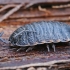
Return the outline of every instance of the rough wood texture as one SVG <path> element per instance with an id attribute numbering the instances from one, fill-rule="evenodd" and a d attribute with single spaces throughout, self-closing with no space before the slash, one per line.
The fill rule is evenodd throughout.
<path id="1" fill-rule="evenodd" d="M 28 4 L 24 5 L 28 7 L 28 6 L 31 8 L 24 9 L 24 7 L 20 8 L 20 10 L 14 13 L 8 17 L 9 18 L 1 22 L 0 23 L 0 32 L 4 31 L 4 35 L 2 37 L 6 39 L 10 39 L 9 38 L 13 31 L 17 29 L 19 27 L 23 25 L 28 24 L 32 22 L 40 21 L 45 20 L 45 21 L 50 20 L 48 21 L 53 20 L 65 22 L 69 24 L 70 24 L 70 7 L 64 7 L 68 2 L 69 4 L 70 0 L 61 0 L 63 1 L 59 0 L 34 0 L 36 1 L 32 0 L 34 1 L 28 0 L 5 0 L 7 1 L 3 0 L 0 0 L 0 5 L 1 3 L 0 8 L 6 7 L 4 6 L 7 5 L 10 3 L 16 3 L 16 4 L 13 5 L 18 5 L 17 3 L 21 3 L 25 2 L 24 3 L 28 2 Z M 64 69 L 62 70 L 69 69 L 70 67 L 70 46 L 67 46 L 67 43 L 60 44 L 62 43 L 56 44 L 56 52 L 53 52 L 53 50 L 51 47 L 51 52 L 48 53 L 46 47 L 43 45 L 36 46 L 36 48 L 35 49 L 31 51 L 26 53 L 25 51 L 16 52 L 17 49 L 14 49 L 14 50 L 7 45 L 9 44 L 0 43 L 1 44 L 0 47 L 0 70 L 10 70 L 7 68 L 9 68 L 13 70 L 15 67 L 16 69 L 14 70 L 21 70 L 23 69 L 23 66 L 28 65 L 34 63 L 39 63 L 43 64 L 45 61 L 46 63 L 52 61 L 50 62 L 54 62 L 53 60 L 56 60 L 55 63 L 56 61 L 56 64 L 54 64 L 50 66 L 45 66 L 45 68 L 43 67 L 44 68 L 40 68 L 43 66 L 33 66 L 32 68 L 37 70 L 41 69 L 44 70 L 42 69 L 46 70 L 44 69 L 54 68 L 51 70 L 55 70 L 60 69 L 58 70 Z M 5 10 L 0 13 L 0 17 L 1 17 L 9 11 L 6 9 L 2 9 Z M 59 5 L 56 5 L 59 6 L 59 8 L 56 9 L 55 6 L 53 9 L 54 4 L 60 4 L 64 6 L 61 7 L 61 9 Z M 42 7 L 42 2 L 44 6 L 45 3 L 49 5 L 50 3 L 51 7 L 46 7 L 48 6 Z M 25 67 L 26 70 L 32 69 L 31 68 L 31 67 Z M 33 5 L 35 5 L 33 4 L 37 4 L 36 8 L 35 6 L 31 6 Z M 63 59 L 65 62 L 66 60 L 66 62 L 62 64 Z M 62 61 L 58 63 L 57 62 L 59 61 Z M 21 66 L 22 68 L 20 68 Z"/>
<path id="2" fill-rule="evenodd" d="M 59 20 L 59 21 L 69 21 L 70 20 L 70 8 L 64 8 L 61 10 L 61 9 L 53 9 L 53 8 L 41 8 L 40 10 L 39 8 L 33 9 L 33 10 L 27 10 L 28 9 L 24 10 L 23 8 L 20 9 L 20 11 L 18 11 L 12 14 L 12 15 L 8 16 L 9 19 L 8 21 L 16 19 L 16 21 L 24 21 L 24 22 L 34 21 L 35 20 L 36 21 L 36 20 L 57 20 L 58 21 Z M 6 10 L 7 13 L 5 14 L 4 11 L 3 14 L 0 14 L 1 18 L 2 18 L 7 15 L 6 14 L 9 14 L 9 12 L 7 12 L 7 10 Z M 43 11 L 43 9 L 46 9 Z M 13 12 L 10 10 L 10 12 Z M 0 19 L 1 21 L 2 19 Z M 5 14 L 5 15 L 4 14 Z M 6 17 L 7 18 L 7 17 Z M 7 20 L 6 21 L 7 21 Z"/>
<path id="3" fill-rule="evenodd" d="M 4 7 L 0 9 L 0 13 L 1 12 L 9 8 L 15 7 L 17 5 L 12 4 L 8 4 L 10 5 L 5 5 Z"/>
<path id="4" fill-rule="evenodd" d="M 23 5 L 24 4 L 19 4 L 21 5 L 18 5 L 7 13 L 5 15 L 0 18 L 0 22 L 1 22 L 6 19 L 15 12 L 20 9 Z"/>
<path id="5" fill-rule="evenodd" d="M 58 17 L 62 16 L 60 17 L 65 16 L 70 16 L 70 8 L 62 9 L 64 10 L 58 9 L 51 9 L 53 8 L 49 9 L 51 8 L 47 9 L 46 10 L 46 7 L 44 11 L 37 9 L 27 11 L 29 10 L 21 10 L 19 13 L 19 11 L 10 16 L 9 18 L 30 18 L 28 17 L 32 18 L 36 17 L 34 18 L 47 17 L 53 17 L 60 16 Z M 42 7 L 42 9 L 43 9 L 43 8 Z M 48 11 L 48 12 L 47 13 L 47 11 Z"/>
<path id="6" fill-rule="evenodd" d="M 31 4 L 36 3 L 46 3 L 44 2 L 49 3 L 69 3 L 70 1 L 70 0 L 23 0 L 25 1 L 21 0 L 5 0 L 7 1 L 3 0 L 0 0 L 0 4 L 4 4 L 15 3 L 33 3 Z"/>
<path id="7" fill-rule="evenodd" d="M 66 62 L 67 63 L 67 62 L 70 62 L 70 59 L 69 60 L 53 60 L 54 61 L 44 62 L 44 63 L 27 64 L 27 65 L 18 66 L 18 67 L 16 66 L 12 68 L 12 67 L 5 67 L 5 68 L 2 68 L 2 69 L 20 69 L 20 68 L 36 67 L 36 66 L 42 66 L 43 67 L 44 66 L 45 67 L 46 66 L 46 67 L 49 66 L 49 69 L 51 69 L 52 67 L 56 67 L 56 65 L 53 65 L 57 63 L 58 64 L 58 63 L 65 63 Z M 34 68 L 33 69 L 28 69 L 28 70 L 34 70 Z M 61 67 L 62 68 L 62 67 Z M 0 69 L 1 69 L 1 68 Z M 40 70 L 40 69 L 39 70 Z"/>

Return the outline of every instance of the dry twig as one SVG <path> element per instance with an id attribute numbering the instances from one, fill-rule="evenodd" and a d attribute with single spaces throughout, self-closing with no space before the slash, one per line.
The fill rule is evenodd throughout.
<path id="1" fill-rule="evenodd" d="M 45 8 L 43 8 L 40 6 L 38 6 L 39 11 L 42 11 L 49 15 L 51 15 L 51 12 Z"/>
<path id="2" fill-rule="evenodd" d="M 59 5 L 55 6 L 52 6 L 52 8 L 65 8 L 70 7 L 70 4 L 65 4 L 67 5 L 61 5 L 57 6 Z"/>
<path id="3" fill-rule="evenodd" d="M 7 5 L 1 8 L 0 11 L 1 12 L 9 8 L 17 6 L 13 4 L 9 5 Z"/>
<path id="4" fill-rule="evenodd" d="M 0 18 L 0 22 L 1 22 L 6 19 L 15 12 L 20 9 L 23 5 L 24 4 L 21 4 L 17 6 L 11 10 L 3 16 Z"/>

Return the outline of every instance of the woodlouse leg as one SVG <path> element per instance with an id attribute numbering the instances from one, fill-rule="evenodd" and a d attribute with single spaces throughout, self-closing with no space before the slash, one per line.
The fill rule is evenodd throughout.
<path id="1" fill-rule="evenodd" d="M 56 45 L 52 44 L 52 47 L 54 50 L 55 53 L 55 46 Z"/>
<path id="2" fill-rule="evenodd" d="M 33 46 L 29 47 L 26 51 L 27 52 L 33 49 L 34 49 L 35 46 Z"/>
<path id="3" fill-rule="evenodd" d="M 50 51 L 49 45 L 46 46 L 48 51 L 49 53 Z"/>
<path id="4" fill-rule="evenodd" d="M 24 50 L 26 48 L 20 48 L 16 51 L 18 52 L 23 49 Z"/>

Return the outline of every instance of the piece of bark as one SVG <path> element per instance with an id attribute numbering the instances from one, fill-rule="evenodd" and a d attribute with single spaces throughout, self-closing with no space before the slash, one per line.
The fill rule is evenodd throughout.
<path id="1" fill-rule="evenodd" d="M 55 60 L 47 62 L 41 63 L 33 63 L 20 66 L 16 67 L 18 66 L 14 66 L 13 68 L 12 67 L 8 67 L 0 68 L 1 69 L 11 69 L 23 68 L 31 67 L 38 66 L 49 66 L 53 65 L 57 63 L 63 63 L 70 62 L 70 59 L 66 60 Z"/>
<path id="2" fill-rule="evenodd" d="M 8 4 L 10 5 L 6 5 L 0 9 L 0 13 L 1 12 L 9 8 L 15 7 L 17 5 L 13 4 Z"/>

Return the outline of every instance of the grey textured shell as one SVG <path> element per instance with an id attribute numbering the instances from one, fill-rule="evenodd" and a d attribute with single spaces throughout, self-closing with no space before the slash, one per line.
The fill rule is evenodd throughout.
<path id="1" fill-rule="evenodd" d="M 39 21 L 41 22 L 36 22 L 29 24 L 27 24 L 21 27 L 14 31 L 12 35 L 10 36 L 9 40 L 13 45 L 22 46 L 31 46 L 39 44 L 49 43 L 53 43 L 51 42 L 55 43 L 62 42 L 66 42 L 70 41 L 70 25 L 60 22 L 54 21 Z"/>

